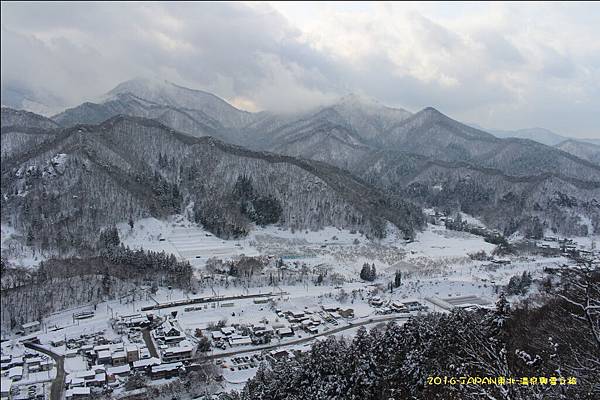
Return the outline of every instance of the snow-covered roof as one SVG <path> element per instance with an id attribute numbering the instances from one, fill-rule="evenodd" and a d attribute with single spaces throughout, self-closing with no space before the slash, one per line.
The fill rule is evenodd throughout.
<path id="1" fill-rule="evenodd" d="M 286 327 L 278 329 L 278 332 L 280 335 L 291 334 L 293 333 L 292 329 L 288 327 Z"/>
<path id="2" fill-rule="evenodd" d="M 326 311 L 335 311 L 339 308 L 339 304 L 331 303 L 327 303 L 329 304 L 322 304 L 322 309 Z"/>
<path id="3" fill-rule="evenodd" d="M 112 344 L 110 347 L 111 352 L 116 352 L 125 350 L 124 349 L 124 345 L 122 343 L 118 343 L 116 344 Z"/>
<path id="4" fill-rule="evenodd" d="M 23 374 L 23 367 L 19 366 L 15 366 L 15 367 L 10 368 L 8 372 L 8 378 L 11 378 L 19 376 L 20 378 Z"/>
<path id="5" fill-rule="evenodd" d="M 129 364 L 126 364 L 121 366 L 109 368 L 107 370 L 107 374 L 110 375 L 114 375 L 127 374 L 131 371 Z"/>
<path id="6" fill-rule="evenodd" d="M 237 338 L 230 338 L 230 344 L 233 345 L 238 345 L 251 344 L 252 342 L 252 340 L 248 337 L 239 337 Z"/>
<path id="7" fill-rule="evenodd" d="M 69 398 L 75 396 L 85 396 L 90 395 L 91 392 L 89 387 L 75 387 L 67 390 L 65 394 L 67 398 Z"/>
<path id="8" fill-rule="evenodd" d="M 234 333 L 235 332 L 235 328 L 231 327 L 222 327 L 221 330 L 222 333 L 226 335 L 230 335 Z"/>
<path id="9" fill-rule="evenodd" d="M 83 378 L 71 376 L 66 379 L 66 383 L 67 383 L 72 386 L 76 386 L 80 385 L 83 386 L 85 382 L 85 379 Z"/>
<path id="10" fill-rule="evenodd" d="M 152 372 L 153 373 L 165 371 L 170 371 L 178 369 L 182 367 L 184 365 L 180 362 L 175 362 L 177 363 L 170 363 L 152 366 L 151 370 Z"/>
<path id="11" fill-rule="evenodd" d="M 94 377 L 96 372 L 93 370 L 79 370 L 71 373 L 70 375 L 77 378 L 90 378 Z"/>
<path id="12" fill-rule="evenodd" d="M 100 359 L 104 359 L 111 358 L 111 354 L 110 350 L 103 350 L 98 353 L 98 358 Z"/>
<path id="13" fill-rule="evenodd" d="M 181 347 L 176 347 L 170 348 L 165 351 L 165 354 L 178 354 L 187 352 L 191 352 L 193 349 L 192 347 L 188 346 L 183 346 Z"/>
<path id="14" fill-rule="evenodd" d="M 133 368 L 144 368 L 148 366 L 156 365 L 160 365 L 162 363 L 161 362 L 158 358 L 152 357 L 151 358 L 139 360 L 133 362 Z"/>
<path id="15" fill-rule="evenodd" d="M 0 390 L 3 394 L 4 393 L 10 392 L 11 386 L 12 388 L 12 383 L 13 383 L 11 379 L 1 378 L 0 381 Z"/>
<path id="16" fill-rule="evenodd" d="M 211 331 L 211 335 L 213 339 L 220 339 L 224 337 L 224 334 L 220 331 Z"/>
<path id="17" fill-rule="evenodd" d="M 112 354 L 111 356 L 113 359 L 118 358 L 126 358 L 127 355 L 126 354 L 124 351 L 118 351 L 113 353 Z"/>

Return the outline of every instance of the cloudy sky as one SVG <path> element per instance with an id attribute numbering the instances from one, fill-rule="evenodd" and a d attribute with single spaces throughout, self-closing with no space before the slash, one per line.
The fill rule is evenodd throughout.
<path id="1" fill-rule="evenodd" d="M 96 99 L 122 81 L 137 77 L 166 79 L 185 86 L 210 91 L 245 109 L 289 112 L 324 103 L 351 92 L 378 99 L 382 103 L 415 111 L 430 105 L 457 119 L 496 129 L 511 129 L 541 126 L 569 136 L 600 138 L 600 3 L 483 4 L 431 3 L 374 4 L 314 3 L 148 3 L 1 3 L 1 64 L 3 105 L 22 97 L 56 108 Z"/>

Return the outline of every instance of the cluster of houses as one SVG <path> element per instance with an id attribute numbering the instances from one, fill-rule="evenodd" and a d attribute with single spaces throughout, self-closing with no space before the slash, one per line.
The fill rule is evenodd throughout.
<path id="1" fill-rule="evenodd" d="M 501 232 L 497 230 L 489 229 L 483 226 L 465 221 L 458 221 L 454 218 L 448 216 L 442 212 L 434 210 L 426 210 L 426 214 L 428 222 L 434 225 L 444 226 L 449 229 L 469 232 L 475 235 L 486 237 L 496 237 L 501 236 Z"/>
<path id="2" fill-rule="evenodd" d="M 91 365 L 89 369 L 70 372 L 65 379 L 67 398 L 75 398 L 86 397 L 92 393 L 93 388 L 98 388 L 97 391 L 101 392 L 107 387 L 118 387 L 123 383 L 133 371 L 133 366 L 140 362 L 146 363 L 151 358 L 148 349 L 143 345 L 132 343 L 128 344 L 120 343 L 107 343 L 103 344 L 85 344 L 79 348 L 79 353 L 86 358 Z"/>
<path id="3" fill-rule="evenodd" d="M 0 366 L 2 385 L 1 398 L 9 398 L 15 384 L 17 384 L 26 377 L 32 380 L 34 374 L 42 372 L 50 372 L 54 367 L 54 360 L 46 355 L 33 352 L 25 351 L 23 354 L 18 356 L 1 354 L 0 359 Z"/>
<path id="4" fill-rule="evenodd" d="M 261 343 L 262 342 L 259 338 L 270 338 L 273 332 L 273 328 L 262 324 L 256 324 L 239 330 L 232 326 L 226 326 L 216 330 L 210 331 L 210 336 L 212 340 L 212 345 L 221 349 L 225 349 L 228 344 L 231 347 L 236 347 Z"/>
<path id="5" fill-rule="evenodd" d="M 586 258 L 592 260 L 597 260 L 600 255 L 600 251 L 588 250 L 579 247 L 572 239 L 566 238 L 561 239 L 561 238 L 553 236 L 546 236 L 540 241 L 536 242 L 536 246 L 543 249 L 551 249 L 560 250 L 561 254 L 568 257 Z"/>
<path id="6" fill-rule="evenodd" d="M 140 315 L 132 315 L 118 318 L 114 323 L 122 333 L 139 338 L 139 342 L 107 341 L 101 332 L 91 335 L 83 335 L 78 339 L 70 339 L 67 343 L 63 341 L 53 342 L 53 346 L 67 345 L 65 356 L 69 357 L 73 350 L 87 359 L 88 363 L 88 368 L 84 370 L 72 371 L 65 377 L 66 390 L 65 395 L 67 399 L 86 398 L 96 393 L 101 393 L 107 390 L 113 391 L 122 387 L 133 374 L 147 375 L 154 380 L 169 378 L 178 376 L 186 371 L 182 361 L 192 358 L 195 348 L 177 326 L 175 319 L 167 319 L 156 328 L 150 331 L 157 353 L 149 349 L 139 335 L 140 329 L 152 325 L 153 318 Z"/>
<path id="7" fill-rule="evenodd" d="M 401 302 L 399 301 L 385 300 L 378 296 L 374 296 L 369 299 L 369 304 L 377 309 L 377 314 L 407 313 L 414 311 L 419 311 L 424 309 L 421 303 L 417 301 L 405 301 Z"/>

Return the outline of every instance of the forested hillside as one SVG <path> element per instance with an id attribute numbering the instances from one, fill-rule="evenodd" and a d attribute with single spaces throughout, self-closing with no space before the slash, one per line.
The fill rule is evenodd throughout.
<path id="1" fill-rule="evenodd" d="M 410 237 L 425 222 L 418 208 L 398 197 L 388 196 L 344 171 L 326 164 L 267 153 L 260 153 L 226 144 L 210 137 L 196 138 L 178 133 L 155 121 L 130 117 L 116 117 L 100 125 L 78 126 L 61 131 L 54 140 L 2 160 L 3 220 L 27 235 L 28 244 L 65 251 L 71 248 L 91 248 L 99 229 L 118 222 L 150 216 L 159 217 L 192 209 L 191 217 L 219 236 L 226 238 L 244 236 L 252 223 L 263 224 L 275 223 L 295 229 L 318 229 L 325 226 L 335 226 L 361 230 L 373 237 L 384 237 L 387 223 L 391 222 Z M 241 183 L 247 187 L 240 193 Z"/>
<path id="2" fill-rule="evenodd" d="M 67 125 L 78 123 L 98 123 L 116 114 L 127 114 L 155 119 L 178 131 L 201 137 L 210 135 L 231 143 L 287 155 L 320 161 L 345 169 L 382 191 L 426 207 L 439 207 L 449 210 L 461 210 L 485 220 L 487 224 L 506 233 L 548 229 L 563 234 L 585 235 L 598 230 L 600 218 L 600 168 L 589 154 L 580 149 L 553 147 L 530 140 L 513 138 L 501 139 L 483 131 L 461 123 L 430 107 L 413 114 L 403 109 L 386 107 L 373 100 L 355 95 L 346 96 L 331 104 L 294 114 L 284 115 L 269 112 L 245 113 L 209 93 L 187 89 L 167 82 L 134 80 L 125 82 L 107 94 L 105 100 L 96 104 L 88 103 L 55 116 L 54 120 Z"/>

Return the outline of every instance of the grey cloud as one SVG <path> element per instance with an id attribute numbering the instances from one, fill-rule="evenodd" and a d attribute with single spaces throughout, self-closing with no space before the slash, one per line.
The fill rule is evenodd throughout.
<path id="1" fill-rule="evenodd" d="M 416 12 L 411 13 L 409 20 L 418 50 L 430 55 L 429 61 L 440 62 L 435 68 L 457 82 L 446 86 L 435 80 L 425 81 L 401 69 L 390 56 L 393 52 L 376 42 L 365 60 L 358 65 L 322 50 L 304 37 L 301 29 L 268 5 L 231 3 L 2 3 L 2 83 L 3 103 L 9 94 L 13 98 L 21 93 L 58 107 L 71 106 L 86 100 L 93 100 L 122 81 L 138 76 L 166 79 L 187 86 L 207 90 L 227 99 L 243 98 L 254 103 L 257 108 L 284 111 L 311 107 L 349 92 L 359 92 L 377 98 L 384 103 L 402 106 L 414 111 L 430 105 L 461 119 L 497 126 L 507 121 L 521 126 L 500 126 L 510 128 L 542 125 L 565 134 L 575 132 L 588 137 L 600 123 L 597 116 L 585 110 L 598 105 L 599 58 L 590 55 L 575 61 L 571 57 L 550 49 L 544 53 L 541 74 L 529 76 L 524 67 L 533 55 L 524 52 L 498 28 L 491 27 L 475 30 L 469 39 L 444 25 Z M 558 81 L 557 88 L 570 88 L 588 102 L 581 104 L 543 86 L 548 76 Z M 516 116 L 519 111 L 513 105 L 526 101 L 527 114 Z M 561 107 L 572 112 L 560 120 L 556 116 Z M 473 50 L 469 40 L 482 44 L 483 50 Z M 384 46 L 395 46 L 394 40 L 388 40 Z M 410 57 L 401 68 L 406 69 L 411 63 Z M 376 22 L 370 21 L 367 26 L 376 29 Z"/>

